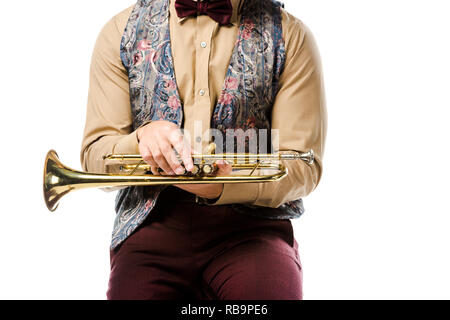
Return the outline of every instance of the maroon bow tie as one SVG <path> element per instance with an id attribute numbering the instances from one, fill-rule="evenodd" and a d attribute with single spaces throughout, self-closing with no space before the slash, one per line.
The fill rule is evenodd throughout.
<path id="1" fill-rule="evenodd" d="M 186 0 L 176 0 L 175 5 L 176 10 L 179 17 L 182 18 L 189 16 L 194 16 L 204 14 L 208 15 L 211 18 L 216 21 L 221 25 L 229 25 L 232 16 L 233 10 L 230 0 L 217 0 L 213 1 L 209 0 L 200 1 Z"/>

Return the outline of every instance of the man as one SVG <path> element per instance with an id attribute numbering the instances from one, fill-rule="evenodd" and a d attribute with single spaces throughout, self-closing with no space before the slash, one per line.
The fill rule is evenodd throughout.
<path id="1" fill-rule="evenodd" d="M 314 151 L 317 157 L 311 167 L 300 160 L 285 163 L 289 171 L 288 177 L 278 182 L 258 184 L 188 185 L 165 188 L 145 187 L 132 187 L 120 190 L 116 202 L 117 215 L 111 247 L 111 272 L 107 299 L 302 299 L 302 270 L 290 220 L 303 214 L 302 198 L 315 189 L 321 177 L 323 152 L 326 129 L 326 112 L 319 56 L 312 35 L 300 21 L 285 11 L 279 2 L 271 0 L 214 0 L 197 2 L 190 0 L 140 0 L 137 4 L 114 17 L 101 31 L 93 54 L 86 124 L 80 161 L 86 171 L 103 173 L 108 169 L 101 156 L 111 153 L 140 153 L 155 174 L 180 175 L 193 169 L 192 153 L 204 150 L 213 140 L 207 129 L 213 129 L 227 137 L 236 129 L 257 134 L 276 131 L 280 151 Z M 232 168 L 225 162 L 220 162 L 218 175 L 229 174 Z M 247 144 L 237 140 L 237 147 Z"/>

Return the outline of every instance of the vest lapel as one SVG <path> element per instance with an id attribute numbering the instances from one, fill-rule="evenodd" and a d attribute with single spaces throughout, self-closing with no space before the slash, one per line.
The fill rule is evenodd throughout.
<path id="1" fill-rule="evenodd" d="M 136 6 L 130 18 L 133 23 L 128 23 L 122 42 L 122 61 L 128 72 L 130 84 L 130 93 L 134 128 L 141 126 L 145 121 L 168 120 L 180 126 L 182 122 L 183 112 L 179 92 L 176 84 L 170 40 L 169 15 L 169 0 L 159 0 L 155 1 L 141 0 Z"/>
<path id="2" fill-rule="evenodd" d="M 255 129 L 248 134 L 256 134 L 258 129 L 270 130 L 271 126 L 270 121 L 272 107 L 278 88 L 278 80 L 285 63 L 285 49 L 281 27 L 280 3 L 272 0 L 246 0 L 243 5 L 240 25 L 236 43 L 226 75 L 222 91 L 212 116 L 211 127 L 219 129 L 227 137 L 227 129 L 240 129 L 244 130 Z M 237 148 L 249 152 L 248 145 Z M 247 142 L 241 141 L 241 143 L 247 144 Z"/>

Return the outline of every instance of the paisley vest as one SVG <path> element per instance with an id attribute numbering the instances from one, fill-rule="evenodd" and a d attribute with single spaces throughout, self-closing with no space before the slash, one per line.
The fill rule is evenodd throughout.
<path id="1" fill-rule="evenodd" d="M 228 129 L 243 129 L 270 130 L 270 115 L 278 89 L 279 78 L 284 68 L 285 60 L 285 47 L 282 35 L 281 3 L 274 0 L 246 0 L 243 5 L 238 34 L 220 97 L 211 117 L 211 127 L 226 133 Z M 169 0 L 139 0 L 131 14 L 121 42 L 121 59 L 128 73 L 130 86 L 130 95 L 134 129 L 151 120 L 166 120 L 181 126 L 183 119 L 183 109 L 176 83 L 170 39 L 169 16 Z M 119 191 L 116 200 L 116 218 L 112 238 L 111 249 L 118 247 L 146 218 L 155 206 L 162 187 L 130 187 Z M 277 209 L 235 204 L 231 206 L 239 212 L 261 218 L 274 219 L 290 219 L 297 218 L 304 212 L 302 199 L 281 205 Z"/>

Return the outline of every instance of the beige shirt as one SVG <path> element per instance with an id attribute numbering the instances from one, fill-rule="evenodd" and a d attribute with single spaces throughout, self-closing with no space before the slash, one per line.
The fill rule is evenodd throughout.
<path id="1" fill-rule="evenodd" d="M 286 202 L 304 197 L 314 190 L 318 184 L 322 173 L 322 159 L 326 134 L 327 118 L 320 59 L 312 34 L 302 22 L 282 9 L 283 38 L 286 46 L 286 66 L 280 78 L 280 88 L 274 103 L 272 115 L 272 129 L 279 129 L 279 149 L 283 151 L 294 150 L 305 152 L 313 149 L 316 155 L 315 165 L 309 166 L 302 161 L 286 161 L 289 175 L 284 179 L 277 182 L 254 184 L 226 184 L 221 196 L 215 204 L 241 203 L 271 207 L 277 207 Z M 81 162 L 84 169 L 91 172 L 104 173 L 106 169 L 101 156 L 112 153 L 139 153 L 136 131 L 132 132 L 132 120 L 127 72 L 122 64 L 120 56 L 120 44 L 122 36 L 133 7 L 130 7 L 110 20 L 102 30 L 97 40 L 93 54 L 90 73 L 90 82 L 86 123 L 81 151 Z M 175 0 L 170 0 L 170 22 L 171 42 L 175 73 L 184 112 L 184 129 L 189 131 L 193 137 L 194 121 L 201 121 L 204 130 L 210 127 L 211 115 L 221 91 L 238 31 L 240 12 L 244 0 L 231 0 L 234 11 L 230 26 L 221 26 L 206 15 L 178 19 L 174 5 Z"/>

